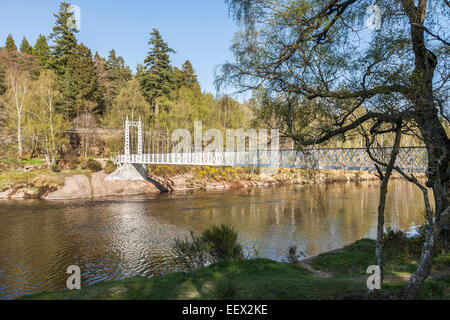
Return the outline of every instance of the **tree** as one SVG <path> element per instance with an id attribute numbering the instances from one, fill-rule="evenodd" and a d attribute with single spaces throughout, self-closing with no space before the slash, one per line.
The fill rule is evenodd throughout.
<path id="1" fill-rule="evenodd" d="M 195 71 L 190 61 L 188 60 L 186 60 L 182 66 L 183 82 L 190 85 L 194 85 L 198 84 L 198 81 L 197 76 L 195 73 Z"/>
<path id="2" fill-rule="evenodd" d="M 144 62 L 144 69 L 139 78 L 142 90 L 145 97 L 151 106 L 154 113 L 158 113 L 158 107 L 155 101 L 158 97 L 167 96 L 174 87 L 174 74 L 170 62 L 169 53 L 174 53 L 175 51 L 168 47 L 167 43 L 164 42 L 158 30 L 157 29 L 153 29 L 150 40 L 149 39 L 150 50 Z"/>
<path id="3" fill-rule="evenodd" d="M 25 103 L 29 95 L 29 91 L 31 80 L 28 73 L 17 69 L 10 68 L 6 70 L 7 84 L 8 88 L 2 100 L 2 103 L 5 109 L 8 119 L 7 123 L 14 128 L 17 142 L 18 157 L 22 159 L 23 153 L 23 121 L 26 104 Z"/>
<path id="4" fill-rule="evenodd" d="M 109 53 L 108 60 L 107 58 L 106 64 L 108 72 L 107 78 L 111 84 L 112 91 L 114 97 L 118 95 L 123 87 L 130 81 L 132 77 L 130 67 L 126 66 L 123 57 L 117 56 L 113 48 Z"/>
<path id="5" fill-rule="evenodd" d="M 77 45 L 76 33 L 79 31 L 75 28 L 67 21 L 71 21 L 73 14 L 70 9 L 70 4 L 65 2 L 61 2 L 58 13 L 54 15 L 56 21 L 52 32 L 49 37 L 53 44 L 51 48 L 51 66 L 60 78 L 65 73 L 67 64 Z"/>
<path id="6" fill-rule="evenodd" d="M 56 104 L 60 96 L 57 83 L 57 75 L 51 70 L 45 70 L 40 73 L 39 79 L 33 82 L 31 90 L 31 94 L 33 98 L 33 104 L 28 109 L 27 114 L 28 130 L 32 131 L 39 146 L 44 152 L 48 165 L 53 165 L 56 161 L 56 155 L 58 148 L 65 142 L 65 132 L 67 126 L 62 115 L 56 112 Z"/>
<path id="7" fill-rule="evenodd" d="M 142 121 L 147 124 L 150 122 L 151 114 L 150 106 L 142 94 L 138 79 L 132 79 L 122 88 L 118 96 L 115 98 L 111 108 L 104 117 L 103 121 L 106 126 L 110 128 L 118 128 L 122 127 L 127 116 L 131 119 L 137 119 L 141 116 Z"/>
<path id="8" fill-rule="evenodd" d="M 448 2 L 425 0 L 385 0 L 376 2 L 377 8 L 369 1 L 346 0 L 302 1 L 297 2 L 267 1 L 227 0 L 231 11 L 243 30 L 237 34 L 232 49 L 238 62 L 224 64 L 217 78 L 218 87 L 225 84 L 246 90 L 253 89 L 263 92 L 264 97 L 273 107 L 274 114 L 283 123 L 286 135 L 291 137 L 301 146 L 321 143 L 339 135 L 344 136 L 353 130 L 368 125 L 372 134 L 380 134 L 397 131 L 397 126 L 416 128 L 426 147 L 428 156 L 427 185 L 432 189 L 435 200 L 434 215 L 429 205 L 427 190 L 411 175 L 394 166 L 394 170 L 421 188 L 427 210 L 429 229 L 417 270 L 413 273 L 405 290 L 405 297 L 416 297 L 423 282 L 430 272 L 436 238 L 446 239 L 450 234 L 450 225 L 447 211 L 450 180 L 450 141 L 441 122 L 448 122 L 448 108 L 449 42 L 445 38 L 445 23 L 449 8 Z M 362 45 L 360 39 L 367 30 L 363 24 L 368 8 L 383 25 L 373 25 L 377 29 L 364 38 L 368 40 Z M 304 118 L 313 116 L 320 121 L 313 127 L 309 126 Z M 379 165 L 388 167 L 388 163 L 375 159 Z M 442 240 L 441 245 L 445 251 L 449 249 Z M 362 105 L 365 112 L 356 114 Z"/>
<path id="9" fill-rule="evenodd" d="M 50 48 L 48 44 L 45 36 L 41 35 L 40 34 L 37 40 L 33 49 L 33 55 L 34 55 L 39 59 L 41 66 L 45 68 L 49 68 L 50 66 Z"/>
<path id="10" fill-rule="evenodd" d="M 77 46 L 67 62 L 66 71 L 63 77 L 63 94 L 65 105 L 66 115 L 70 118 L 80 115 L 86 105 L 86 101 L 97 102 L 99 93 L 98 88 L 98 78 L 96 68 L 90 49 L 82 44 L 77 45 Z M 90 109 L 93 105 L 89 105 Z"/>
<path id="11" fill-rule="evenodd" d="M 15 42 L 11 34 L 9 34 L 6 40 L 5 47 L 6 50 L 15 51 L 17 51 L 17 46 L 16 48 Z"/>
<path id="12" fill-rule="evenodd" d="M 21 43 L 20 50 L 21 53 L 31 54 L 33 53 L 33 49 L 26 38 L 27 37 L 23 37 L 23 39 Z"/>

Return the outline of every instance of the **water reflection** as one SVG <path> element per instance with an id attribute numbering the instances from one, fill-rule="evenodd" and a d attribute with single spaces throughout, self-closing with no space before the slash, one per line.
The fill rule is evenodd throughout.
<path id="1" fill-rule="evenodd" d="M 378 182 L 357 183 L 347 183 L 319 186 L 310 186 L 296 191 L 289 187 L 252 189 L 210 193 L 200 192 L 172 195 L 161 195 L 92 201 L 43 202 L 37 201 L 0 202 L 0 298 L 6 299 L 32 292 L 65 288 L 66 276 L 65 269 L 72 264 L 80 266 L 82 273 L 82 286 L 105 279 L 118 279 L 133 275 L 153 276 L 176 269 L 168 249 L 174 237 L 187 235 L 190 230 L 200 232 L 214 224 L 226 223 L 239 229 L 240 239 L 248 253 L 257 251 L 260 256 L 282 261 L 289 245 L 295 244 L 307 255 L 313 255 L 343 246 L 363 237 L 375 238 L 378 195 Z M 421 193 L 414 185 L 399 180 L 392 181 L 387 199 L 386 225 L 405 230 L 423 222 Z"/>

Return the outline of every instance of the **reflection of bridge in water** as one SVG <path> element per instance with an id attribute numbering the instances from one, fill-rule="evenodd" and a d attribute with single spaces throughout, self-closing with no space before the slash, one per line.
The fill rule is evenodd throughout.
<path id="1" fill-rule="evenodd" d="M 366 171 L 376 171 L 374 163 L 370 158 L 365 148 L 331 148 L 288 150 L 266 150 L 211 152 L 161 153 L 143 153 L 142 126 L 140 121 L 126 121 L 125 136 L 125 153 L 117 156 L 114 160 L 117 165 L 129 163 L 134 164 L 204 165 L 209 166 L 233 166 L 315 169 L 351 170 Z M 425 147 L 401 147 L 395 165 L 407 172 L 425 172 L 427 165 L 427 156 Z M 373 156 L 380 161 L 388 163 L 392 147 L 379 147 L 370 149 Z M 137 149 L 135 154 L 130 152 L 130 127 L 137 127 Z"/>

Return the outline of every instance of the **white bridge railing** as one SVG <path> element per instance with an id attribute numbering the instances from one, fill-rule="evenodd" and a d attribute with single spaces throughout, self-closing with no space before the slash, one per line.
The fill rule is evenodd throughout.
<path id="1" fill-rule="evenodd" d="M 126 163 L 141 164 L 197 165 L 218 166 L 244 166 L 265 167 L 327 169 L 342 170 L 375 171 L 375 166 L 364 148 L 325 148 L 323 149 L 283 150 L 260 150 L 254 151 L 218 152 L 177 153 L 155 154 L 141 154 L 119 155 L 114 160 L 117 165 L 121 165 Z M 396 165 L 404 170 L 408 172 L 425 172 L 427 165 L 427 155 L 424 147 L 404 147 L 400 149 Z M 375 158 L 384 162 L 388 162 L 390 153 L 393 148 L 372 148 L 371 152 Z"/>

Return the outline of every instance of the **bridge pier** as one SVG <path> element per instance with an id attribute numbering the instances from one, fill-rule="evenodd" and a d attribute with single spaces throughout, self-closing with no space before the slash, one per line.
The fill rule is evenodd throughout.
<path id="1" fill-rule="evenodd" d="M 104 179 L 110 181 L 119 181 L 123 180 L 136 181 L 149 181 L 145 165 L 140 164 L 136 164 L 126 163 L 119 167 L 107 177 Z"/>

